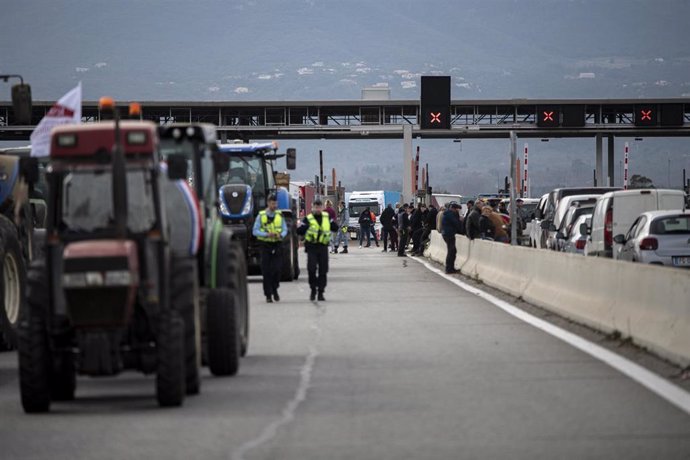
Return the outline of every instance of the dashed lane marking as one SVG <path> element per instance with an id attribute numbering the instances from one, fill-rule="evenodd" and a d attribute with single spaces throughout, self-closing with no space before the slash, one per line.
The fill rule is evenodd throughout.
<path id="1" fill-rule="evenodd" d="M 250 451 L 270 442 L 276 437 L 280 428 L 294 420 L 296 412 L 301 404 L 305 401 L 311 384 L 313 371 L 316 360 L 319 354 L 319 345 L 322 333 L 320 324 L 321 318 L 326 313 L 326 306 L 316 303 L 317 309 L 311 328 L 314 335 L 313 343 L 309 346 L 309 351 L 300 370 L 300 381 L 293 397 L 284 407 L 280 417 L 265 427 L 257 437 L 244 443 L 231 453 L 231 460 L 244 460 L 244 455 Z"/>
<path id="2" fill-rule="evenodd" d="M 493 304 L 513 316 L 559 339 L 605 363 L 634 380 L 659 396 L 690 415 L 690 393 L 637 364 L 598 345 L 572 333 L 534 316 L 501 299 L 465 283 L 458 279 L 444 273 L 424 260 L 410 258 L 422 264 L 428 269 L 463 289 Z"/>

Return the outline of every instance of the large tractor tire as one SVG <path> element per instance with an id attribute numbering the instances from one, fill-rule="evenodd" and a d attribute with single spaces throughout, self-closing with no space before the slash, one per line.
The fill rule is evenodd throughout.
<path id="1" fill-rule="evenodd" d="M 44 265 L 40 262 L 32 266 L 28 274 L 28 308 L 23 314 L 18 326 L 17 343 L 19 358 L 19 376 L 21 400 L 25 413 L 40 413 L 49 411 L 51 400 L 51 374 L 52 362 L 48 340 L 47 315 L 49 304 L 49 296 L 47 278 Z"/>
<path id="2" fill-rule="evenodd" d="M 173 258 L 172 266 L 171 299 L 172 309 L 179 314 L 184 322 L 185 367 L 186 379 L 186 395 L 199 394 L 201 385 L 200 371 L 201 363 L 201 329 L 197 269 L 196 260 L 191 258 Z"/>
<path id="3" fill-rule="evenodd" d="M 235 297 L 235 307 L 238 319 L 241 348 L 241 356 L 245 356 L 248 350 L 249 338 L 249 323 L 250 317 L 246 257 L 244 251 L 238 241 L 226 240 L 226 244 L 219 245 L 218 270 L 218 277 L 217 288 L 228 288 Z"/>
<path id="4" fill-rule="evenodd" d="M 56 401 L 69 401 L 74 400 L 76 387 L 76 373 L 74 357 L 71 352 L 61 352 L 58 356 L 54 356 L 50 378 L 51 388 L 51 400 Z"/>
<path id="5" fill-rule="evenodd" d="M 238 372 L 240 364 L 241 348 L 240 322 L 236 302 L 237 296 L 227 288 L 209 290 L 206 305 L 207 320 L 206 318 L 207 332 L 208 363 L 211 374 L 218 376 L 227 376 L 234 375 Z"/>
<path id="6" fill-rule="evenodd" d="M 26 307 L 24 292 L 26 287 L 26 269 L 24 259 L 15 227 L 6 217 L 0 215 L 0 283 L 1 281 L 0 292 L 2 293 L 3 307 L 0 311 L 0 338 L 10 347 L 17 347 L 17 328 L 22 312 Z"/>
<path id="7" fill-rule="evenodd" d="M 300 274 L 299 259 L 299 239 L 296 233 L 293 231 L 295 245 L 294 243 L 293 262 L 293 279 L 296 280 L 298 279 Z"/>
<path id="8" fill-rule="evenodd" d="M 157 374 L 156 379 L 157 399 L 160 407 L 174 407 L 182 405 L 185 394 L 185 384 L 186 380 L 185 365 L 184 337 L 185 331 L 184 322 L 177 312 L 170 310 L 161 313 L 159 318 L 157 342 Z"/>
<path id="9" fill-rule="evenodd" d="M 297 251 L 296 253 L 297 239 L 294 232 L 290 231 L 287 237 L 283 242 L 283 261 L 281 273 L 281 281 L 292 281 L 296 278 L 295 274 L 296 260 Z"/>

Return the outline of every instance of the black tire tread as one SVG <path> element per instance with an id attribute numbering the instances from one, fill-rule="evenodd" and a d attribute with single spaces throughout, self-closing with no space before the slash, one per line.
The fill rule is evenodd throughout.
<path id="1" fill-rule="evenodd" d="M 201 385 L 200 368 L 200 330 L 198 296 L 197 276 L 196 271 L 196 259 L 190 258 L 173 258 L 172 268 L 171 297 L 171 306 L 174 311 L 178 312 L 184 322 L 185 363 L 186 381 L 186 395 L 199 394 Z"/>
<path id="2" fill-rule="evenodd" d="M 22 405 L 26 413 L 40 413 L 49 411 L 51 400 L 50 378 L 51 360 L 45 317 L 47 312 L 48 292 L 47 279 L 44 264 L 36 262 L 30 269 L 28 275 L 28 307 L 20 319 L 18 330 L 19 381 Z"/>
<path id="3" fill-rule="evenodd" d="M 15 257 L 19 274 L 20 292 L 22 293 L 26 292 L 26 272 L 25 261 L 18 237 L 17 230 L 12 222 L 3 215 L 0 215 L 0 299 L 3 303 L 2 308 L 0 308 L 0 341 L 4 341 L 8 348 L 15 348 L 17 345 L 17 330 L 18 324 L 21 319 L 22 313 L 26 308 L 25 296 L 23 294 L 20 301 L 20 310 L 19 317 L 16 324 L 11 324 L 4 308 L 4 302 L 5 287 L 3 284 L 3 275 L 5 254 L 9 251 L 14 252 Z"/>
<path id="4" fill-rule="evenodd" d="M 162 407 L 174 407 L 181 406 L 184 400 L 186 375 L 185 374 L 184 331 L 184 322 L 177 312 L 168 311 L 160 314 L 158 329 L 157 346 L 158 354 L 156 384 L 158 404 Z"/>
<path id="5" fill-rule="evenodd" d="M 231 241 L 227 249 L 227 253 L 223 259 L 225 266 L 218 269 L 224 271 L 224 283 L 218 287 L 228 287 L 236 297 L 235 306 L 240 324 L 239 335 L 240 333 L 241 350 L 240 354 L 243 358 L 247 354 L 249 343 L 249 319 L 250 315 L 248 287 L 247 280 L 247 269 L 245 253 L 238 241 Z"/>
<path id="6" fill-rule="evenodd" d="M 235 304 L 236 296 L 227 288 L 209 290 L 206 307 L 207 317 L 207 324 L 208 362 L 211 373 L 217 376 L 228 376 L 238 374 L 241 351 L 241 345 L 237 308 Z"/>

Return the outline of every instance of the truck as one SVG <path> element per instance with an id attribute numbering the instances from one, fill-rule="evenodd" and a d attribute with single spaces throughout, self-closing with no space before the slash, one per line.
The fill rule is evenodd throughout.
<path id="1" fill-rule="evenodd" d="M 195 307 L 196 278 L 193 264 L 173 256 L 169 246 L 170 227 L 166 215 L 162 182 L 187 178 L 187 159 L 177 154 L 168 158 L 167 179 L 161 178 L 157 126 L 149 121 L 119 121 L 113 100 L 104 98 L 98 106 L 102 114 L 112 114 L 113 120 L 55 127 L 51 133 L 47 202 L 46 236 L 43 257 L 32 261 L 27 274 L 26 309 L 20 317 L 17 333 L 20 398 L 26 413 L 47 412 L 52 402 L 75 399 L 76 374 L 95 376 L 114 376 L 128 369 L 155 374 L 156 397 L 160 406 L 180 406 L 189 390 L 187 383 L 191 377 L 198 374 L 198 311 Z M 36 178 L 38 172 L 37 168 L 26 176 Z M 195 326 L 190 330 L 184 327 L 187 322 Z"/>
<path id="2" fill-rule="evenodd" d="M 278 154 L 278 142 L 262 143 L 244 143 L 240 141 L 218 144 L 218 151 L 226 156 L 229 164 L 227 170 L 218 175 L 219 195 L 219 208 L 223 224 L 230 228 L 236 240 L 240 241 L 246 258 L 249 276 L 261 274 L 260 263 L 260 243 L 252 233 L 252 229 L 259 212 L 267 207 L 267 197 L 272 193 L 276 193 L 278 206 L 288 226 L 288 233 L 283 242 L 283 266 L 281 272 L 281 281 L 291 281 L 298 278 L 300 270 L 298 260 L 299 241 L 296 232 L 297 218 L 297 204 L 286 187 L 276 186 L 275 175 L 275 163 L 278 158 L 286 157 L 286 168 L 293 171 L 296 166 L 296 149 L 288 148 L 285 154 Z"/>
<path id="3" fill-rule="evenodd" d="M 381 190 L 377 191 L 352 191 L 346 198 L 348 208 L 350 215 L 350 221 L 348 227 L 351 239 L 357 239 L 359 235 L 359 215 L 367 208 L 374 212 L 376 219 L 375 231 L 380 235 L 381 226 L 380 221 L 380 216 L 383 211 L 389 204 L 393 206 L 401 201 L 401 193 L 397 191 L 388 191 Z"/>

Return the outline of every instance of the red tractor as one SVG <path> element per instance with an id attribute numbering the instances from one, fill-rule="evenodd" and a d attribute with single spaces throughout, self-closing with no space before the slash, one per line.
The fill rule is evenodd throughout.
<path id="1" fill-rule="evenodd" d="M 169 227 L 166 215 L 159 160 L 157 125 L 143 121 L 119 121 L 112 102 L 105 100 L 100 110 L 112 113 L 114 120 L 80 125 L 67 125 L 53 129 L 47 179 L 48 193 L 45 258 L 32 263 L 28 272 L 26 312 L 19 321 L 18 340 L 21 399 L 24 410 L 29 413 L 49 411 L 51 401 L 74 399 L 77 374 L 96 376 L 116 375 L 127 368 L 156 374 L 156 394 L 160 406 L 180 406 L 186 393 L 198 392 L 199 362 L 197 284 L 194 262 L 172 258 L 169 243 Z M 171 179 L 187 178 L 187 159 L 173 155 L 168 158 L 167 176 Z"/>

